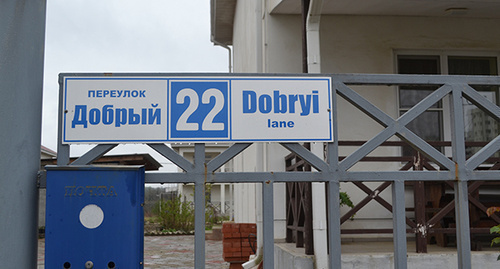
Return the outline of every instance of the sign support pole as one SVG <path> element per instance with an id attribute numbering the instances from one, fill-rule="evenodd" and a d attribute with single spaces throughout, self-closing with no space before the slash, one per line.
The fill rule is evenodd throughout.
<path id="1" fill-rule="evenodd" d="M 11 0 L 3 0 L 0 5 L 0 38 L 1 42 L 0 51 L 0 114 L 2 118 L 0 122 L 0 150 L 2 157 L 0 164 L 0 237 L 2 241 L 0 245 L 0 259 L 2 268 L 36 268 L 37 260 L 38 197 L 37 178 L 40 162 L 41 128 L 44 46 L 46 9 L 46 0 L 31 1 Z"/>

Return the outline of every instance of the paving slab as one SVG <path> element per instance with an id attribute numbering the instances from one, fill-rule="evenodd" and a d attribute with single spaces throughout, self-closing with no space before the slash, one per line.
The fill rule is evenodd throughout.
<path id="1" fill-rule="evenodd" d="M 164 268 L 194 268 L 194 235 L 177 235 L 175 236 L 144 236 L 144 251 L 145 269 Z M 225 269 L 229 268 L 229 264 L 224 261 L 222 257 L 222 241 L 210 240 L 206 240 L 205 247 L 206 269 Z M 44 269 L 45 240 L 41 238 L 38 242 L 38 269 Z"/>

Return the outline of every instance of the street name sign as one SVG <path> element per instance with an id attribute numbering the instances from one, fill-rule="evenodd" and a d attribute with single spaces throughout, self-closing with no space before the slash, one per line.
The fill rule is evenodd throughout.
<path id="1" fill-rule="evenodd" d="M 333 141 L 332 124 L 331 77 L 285 76 L 247 76 L 215 75 L 133 75 L 60 74 L 60 101 L 62 132 L 62 143 L 67 144 L 90 143 L 131 143 L 210 142 L 298 142 L 314 141 L 323 142 Z"/>

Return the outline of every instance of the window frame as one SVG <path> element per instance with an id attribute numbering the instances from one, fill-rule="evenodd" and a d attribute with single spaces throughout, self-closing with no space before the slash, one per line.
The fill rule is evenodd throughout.
<path id="1" fill-rule="evenodd" d="M 394 74 L 399 74 L 399 57 L 403 56 L 404 57 L 438 57 L 438 73 L 445 75 L 449 75 L 448 57 L 490 57 L 496 59 L 497 76 L 500 74 L 500 51 L 487 51 L 465 50 L 416 50 L 396 49 L 393 50 L 394 70 Z M 450 117 L 445 116 L 450 113 L 450 105 L 448 97 L 441 100 L 441 123 L 441 139 L 444 141 L 451 141 L 452 138 Z M 397 109 L 398 117 L 408 110 L 408 108 L 402 108 L 400 101 L 400 90 L 398 86 L 396 89 L 397 101 Z M 451 156 L 451 149 L 447 147 L 444 152 L 447 156 Z M 438 111 L 438 108 L 431 108 L 427 111 Z M 497 93 L 497 99 L 500 99 L 500 89 Z M 403 154 L 402 149 L 400 149 L 400 154 Z"/>

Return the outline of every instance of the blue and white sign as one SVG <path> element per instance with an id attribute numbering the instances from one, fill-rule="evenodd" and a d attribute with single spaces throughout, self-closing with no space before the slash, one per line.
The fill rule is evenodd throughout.
<path id="1" fill-rule="evenodd" d="M 270 142 L 333 141 L 332 129 L 331 82 L 330 77 L 231 77 L 215 76 L 211 77 L 183 76 L 178 77 L 156 76 L 85 76 L 60 74 L 63 80 L 61 87 L 63 98 L 62 103 L 63 143 L 144 143 L 167 142 L 247 142 L 266 141 Z"/>

